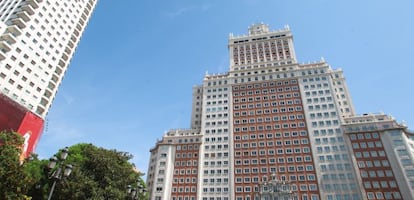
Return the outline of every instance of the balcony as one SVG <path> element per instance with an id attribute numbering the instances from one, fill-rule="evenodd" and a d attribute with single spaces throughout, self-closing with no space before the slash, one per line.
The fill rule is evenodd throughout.
<path id="1" fill-rule="evenodd" d="M 30 15 L 33 15 L 34 13 L 34 9 L 31 5 L 27 4 L 25 5 L 24 5 L 20 8 L 25 11 Z"/>
<path id="2" fill-rule="evenodd" d="M 16 25 L 12 25 L 7 27 L 7 31 L 13 35 L 13 36 L 17 36 L 21 35 L 22 31 L 21 33 L 20 27 L 19 29 Z"/>
<path id="3" fill-rule="evenodd" d="M 36 110 L 36 114 L 41 115 L 39 116 L 43 116 L 44 112 L 45 112 L 45 108 L 41 106 L 38 106 Z"/>
<path id="4" fill-rule="evenodd" d="M 7 41 L 9 44 L 13 44 L 17 42 L 15 41 L 17 41 L 15 36 L 11 33 L 7 33 L 3 34 L 1 37 L 0 35 L 0 39 Z"/>
<path id="5" fill-rule="evenodd" d="M 44 93 L 44 97 L 48 98 L 49 100 L 52 95 L 52 92 L 48 89 L 46 89 Z"/>
<path id="6" fill-rule="evenodd" d="M 62 70 L 61 67 L 57 66 L 55 70 L 55 73 L 60 76 L 62 74 Z M 59 64 L 61 63 L 60 61 Z"/>
<path id="7" fill-rule="evenodd" d="M 67 61 L 69 57 L 68 54 L 67 54 L 64 52 L 63 51 L 62 57 L 63 61 Z"/>
<path id="8" fill-rule="evenodd" d="M 77 40 L 77 38 L 73 36 L 70 38 L 72 42 L 76 44 Z"/>
<path id="9" fill-rule="evenodd" d="M 20 18 L 15 18 L 11 20 L 14 25 L 16 25 L 21 29 L 25 28 L 26 26 L 26 25 L 22 19 Z"/>
<path id="10" fill-rule="evenodd" d="M 71 51 L 71 48 L 66 47 L 64 51 L 66 54 L 70 55 Z"/>
<path id="11" fill-rule="evenodd" d="M 76 26 L 76 29 L 74 29 L 78 31 L 81 32 L 82 28 L 78 23 Z"/>
<path id="12" fill-rule="evenodd" d="M 58 82 L 59 78 L 54 74 L 53 73 L 51 80 L 56 83 Z"/>
<path id="13" fill-rule="evenodd" d="M 58 64 L 61 68 L 65 68 L 66 67 L 66 63 L 61 59 Z M 60 75 L 60 74 L 59 73 L 59 75 Z"/>
<path id="14" fill-rule="evenodd" d="M 83 13 L 81 16 L 81 18 L 83 21 L 87 21 L 87 18 L 85 14 Z"/>
<path id="15" fill-rule="evenodd" d="M 74 43 L 71 41 L 69 41 L 68 44 L 69 47 L 73 49 L 74 47 Z"/>
<path id="16" fill-rule="evenodd" d="M 1 51 L 5 52 L 9 52 L 11 49 L 10 43 L 9 45 L 8 42 L 3 40 L 4 41 L 0 41 L 0 47 Z"/>
<path id="17" fill-rule="evenodd" d="M 48 99 L 44 98 L 41 98 L 40 105 L 43 105 L 41 106 L 46 107 L 49 103 Z"/>
<path id="18" fill-rule="evenodd" d="M 26 2 L 32 6 L 34 8 L 38 8 L 39 6 L 37 1 L 33 0 L 27 0 Z"/>
<path id="19" fill-rule="evenodd" d="M 79 30 L 78 32 L 75 28 L 74 33 L 74 35 L 77 37 L 79 37 Z"/>
<path id="20" fill-rule="evenodd" d="M 48 90 L 54 91 L 54 90 L 56 86 L 56 85 L 51 82 L 50 81 L 47 88 L 50 89 Z"/>
<path id="21" fill-rule="evenodd" d="M 6 57 L 5 53 L 1 51 L 0 52 L 0 61 L 5 59 Z"/>
<path id="22" fill-rule="evenodd" d="M 80 18 L 79 21 L 79 25 L 80 23 L 83 27 L 85 23 L 85 21 L 84 20 Z"/>
<path id="23" fill-rule="evenodd" d="M 27 12 L 25 11 L 19 11 L 21 12 L 17 12 L 16 14 L 19 18 L 23 19 L 26 23 L 27 22 L 31 19 L 30 18 Z"/>

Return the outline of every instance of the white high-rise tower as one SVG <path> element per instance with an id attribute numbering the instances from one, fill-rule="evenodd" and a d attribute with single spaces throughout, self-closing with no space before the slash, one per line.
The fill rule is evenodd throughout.
<path id="1" fill-rule="evenodd" d="M 42 129 L 44 119 L 47 114 L 83 32 L 96 5 L 97 0 L 67 0 L 63 1 L 55 0 L 1 0 L 0 5 L 0 92 L 1 96 L 0 123 L 0 130 L 13 130 L 23 134 L 31 135 L 29 151 L 32 151 Z"/>

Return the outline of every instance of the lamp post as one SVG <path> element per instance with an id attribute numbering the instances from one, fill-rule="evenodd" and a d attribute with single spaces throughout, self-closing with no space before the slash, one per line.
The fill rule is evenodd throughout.
<path id="1" fill-rule="evenodd" d="M 274 199 L 281 200 L 290 200 L 295 198 L 295 195 L 292 189 L 292 185 L 289 181 L 281 180 L 277 178 L 276 174 L 272 174 L 271 176 L 271 180 L 266 180 L 263 182 L 257 185 L 258 190 L 254 196 L 254 200 L 276 200 Z"/>
<path id="2" fill-rule="evenodd" d="M 61 181 L 63 178 L 67 177 L 71 174 L 73 166 L 69 164 L 65 165 L 63 163 L 66 159 L 68 155 L 68 147 L 65 147 L 60 153 L 59 159 L 55 156 L 51 157 L 49 162 L 48 167 L 51 171 L 52 169 L 49 179 L 53 179 L 53 183 L 47 200 L 51 200 L 55 187 L 57 182 Z"/>
<path id="3" fill-rule="evenodd" d="M 137 187 L 133 187 L 130 185 L 128 185 L 127 192 L 128 199 L 133 200 L 142 200 L 142 198 L 140 198 L 140 194 L 144 194 L 148 191 L 147 190 L 138 180 Z"/>

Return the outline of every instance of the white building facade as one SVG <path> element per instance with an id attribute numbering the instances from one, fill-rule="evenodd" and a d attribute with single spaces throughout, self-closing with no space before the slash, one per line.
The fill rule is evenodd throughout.
<path id="1" fill-rule="evenodd" d="M 0 130 L 12 130 L 18 132 L 27 138 L 28 148 L 24 150 L 25 157 L 33 151 L 43 130 L 44 120 L 49 110 L 74 53 L 96 5 L 98 0 L 1 0 L 0 5 Z"/>
<path id="2" fill-rule="evenodd" d="M 49 0 L 4 0 L 0 2 L 0 32 L 0 92 L 18 103 L 37 115 L 43 118 L 45 117 L 49 109 L 79 41 L 98 0 L 73 0 L 69 1 Z"/>

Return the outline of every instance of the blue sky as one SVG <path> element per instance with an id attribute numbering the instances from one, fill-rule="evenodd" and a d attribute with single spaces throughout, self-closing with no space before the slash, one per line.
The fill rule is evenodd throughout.
<path id="1" fill-rule="evenodd" d="M 120 1 L 100 0 L 79 45 L 50 111 L 44 133 L 38 144 L 36 151 L 42 158 L 48 158 L 63 147 L 85 142 L 106 148 L 129 152 L 134 155 L 133 164 L 146 173 L 149 156 L 149 149 L 154 146 L 157 138 L 161 138 L 165 131 L 176 128 L 188 128 L 190 124 L 192 87 L 200 84 L 206 71 L 213 73 L 226 72 L 229 66 L 227 44 L 229 32 L 238 35 L 246 34 L 249 25 L 262 22 L 270 25 L 272 31 L 289 25 L 293 33 L 296 53 L 299 62 L 309 62 L 318 61 L 322 57 L 334 68 L 343 68 L 355 107 L 358 113 L 375 113 L 382 112 L 393 115 L 400 122 L 404 120 L 410 128 L 414 130 L 413 85 L 414 27 L 414 2 L 410 0 L 393 1 L 373 0 L 360 1 L 298 0 L 290 1 L 268 0 L 124 0 Z"/>

